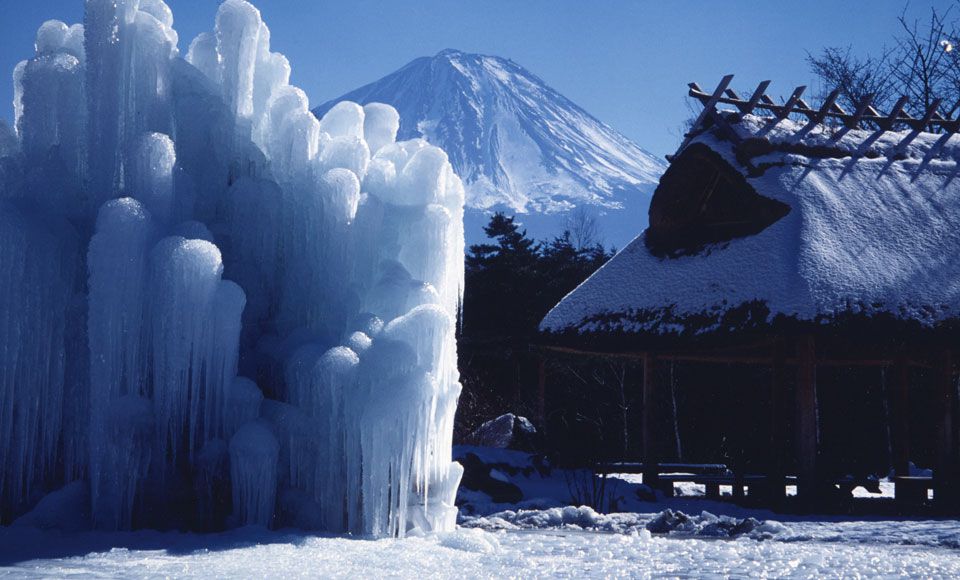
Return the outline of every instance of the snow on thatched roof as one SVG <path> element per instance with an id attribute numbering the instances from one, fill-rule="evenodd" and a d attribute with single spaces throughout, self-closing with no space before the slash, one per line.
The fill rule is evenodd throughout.
<path id="1" fill-rule="evenodd" d="M 743 325 L 763 325 L 782 319 L 823 323 L 848 315 L 871 317 L 878 314 L 931 327 L 958 316 L 960 304 L 960 137 L 916 132 L 871 131 L 756 117 L 729 112 L 717 123 L 709 123 L 678 152 L 658 188 L 651 206 L 651 226 L 549 312 L 540 326 L 543 331 L 557 333 L 703 334 Z M 738 213 L 744 213 L 746 228 L 729 227 Z M 710 202 L 714 188 L 732 191 Z M 700 238 L 695 233 L 711 228 L 719 231 Z M 703 172 L 703 164 L 719 166 Z"/>

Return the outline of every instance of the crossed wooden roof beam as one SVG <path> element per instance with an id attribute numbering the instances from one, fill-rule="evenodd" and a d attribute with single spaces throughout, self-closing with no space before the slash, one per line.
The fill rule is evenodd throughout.
<path id="1" fill-rule="evenodd" d="M 689 83 L 689 95 L 703 104 L 703 110 L 692 126 L 694 132 L 707 117 L 725 129 L 730 129 L 728 123 L 716 109 L 719 104 L 732 105 L 742 114 L 750 114 L 758 109 L 768 111 L 774 119 L 781 120 L 794 113 L 807 117 L 811 125 L 817 125 L 828 119 L 837 119 L 847 129 L 874 128 L 882 132 L 890 130 L 899 125 L 903 125 L 913 129 L 897 149 L 902 149 L 921 132 L 941 129 L 943 137 L 938 143 L 943 144 L 954 134 L 960 131 L 960 115 L 955 119 L 950 119 L 950 112 L 944 117 L 939 111 L 942 99 L 934 99 L 921 117 L 912 117 L 905 108 L 910 99 L 903 95 L 886 115 L 880 112 L 873 106 L 873 94 L 866 95 L 853 112 L 847 112 L 837 102 L 841 90 L 836 89 L 827 96 L 819 107 L 812 107 L 802 98 L 807 86 L 798 86 L 784 103 L 778 104 L 765 93 L 771 81 L 762 81 L 748 98 L 743 98 L 729 87 L 734 75 L 725 75 L 712 93 L 704 91 L 697 83 Z M 680 150 L 684 148 L 691 137 L 689 133 Z M 954 106 L 953 111 L 960 109 L 960 101 Z M 732 136 L 736 133 L 728 130 L 728 134 Z"/>

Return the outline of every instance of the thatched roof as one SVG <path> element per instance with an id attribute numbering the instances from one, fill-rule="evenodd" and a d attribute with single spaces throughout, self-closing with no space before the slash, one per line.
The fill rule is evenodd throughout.
<path id="1" fill-rule="evenodd" d="M 678 152 L 656 191 L 650 209 L 650 227 L 550 311 L 541 324 L 541 331 L 569 336 L 697 337 L 789 325 L 822 327 L 856 321 L 879 320 L 924 331 L 940 328 L 960 317 L 960 136 L 837 128 L 729 113 L 699 127 L 699 132 Z"/>

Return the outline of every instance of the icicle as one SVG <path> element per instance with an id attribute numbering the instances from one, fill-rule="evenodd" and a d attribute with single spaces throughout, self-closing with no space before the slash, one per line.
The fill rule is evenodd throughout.
<path id="1" fill-rule="evenodd" d="M 259 420 L 244 425 L 231 439 L 229 448 L 234 511 L 241 525 L 270 526 L 273 517 L 277 482 L 277 465 L 279 453 L 279 445 L 276 438 L 267 425 Z"/>
<path id="2" fill-rule="evenodd" d="M 83 68 L 79 59 L 65 50 L 64 43 L 71 31 L 64 23 L 49 20 L 40 30 L 37 41 L 38 54 L 15 73 L 17 124 L 29 177 L 35 189 L 33 200 L 42 203 L 51 210 L 75 217 L 83 210 L 80 192 L 85 150 L 84 136 L 85 116 L 76 107 L 84 98 Z"/>
<path id="3" fill-rule="evenodd" d="M 231 437 L 243 425 L 257 418 L 260 414 L 260 407 L 263 400 L 263 395 L 255 383 L 247 377 L 236 377 L 228 387 L 224 397 L 223 412 L 223 431 L 226 438 Z"/>
<path id="4" fill-rule="evenodd" d="M 224 98 L 238 119 L 251 119 L 254 113 L 253 104 L 255 65 L 262 22 L 259 11 L 252 5 L 241 0 L 227 0 L 220 5 L 216 17 L 215 33 L 217 41 L 217 51 L 220 56 L 222 85 Z"/>
<path id="5" fill-rule="evenodd" d="M 78 317 L 73 302 L 75 267 L 80 262 L 67 222 L 29 216 L 0 201 L 0 455 L 0 519 L 5 519 L 37 489 L 48 483 L 58 464 L 56 452 L 61 441 L 67 366 L 64 354 L 71 346 L 68 342 L 71 324 Z"/>
<path id="6" fill-rule="evenodd" d="M 142 202 L 160 224 L 169 223 L 175 205 L 173 181 L 173 173 L 176 157 L 172 140 L 166 135 L 159 133 L 147 133 L 141 137 L 132 156 L 126 163 L 126 187 L 128 194 Z"/>
<path id="7" fill-rule="evenodd" d="M 193 451 L 198 440 L 200 408 L 209 356 L 210 318 L 223 267 L 219 250 L 211 243 L 201 240 L 188 240 L 178 237 L 169 237 L 158 243 L 151 255 L 151 348 L 153 367 L 153 396 L 158 422 L 158 434 L 161 448 L 166 450 L 174 461 L 179 453 Z M 186 432 L 188 440 L 182 441 Z"/>
<path id="8" fill-rule="evenodd" d="M 125 198 L 108 202 L 99 212 L 96 230 L 88 249 L 89 297 L 87 328 L 90 353 L 90 392 L 89 469 L 93 512 L 99 526 L 112 529 L 129 526 L 133 499 L 137 483 L 148 463 L 151 441 L 138 441 L 152 434 L 153 425 L 142 418 L 150 402 L 120 405 L 119 400 L 135 401 L 146 394 L 146 330 L 144 326 L 148 253 L 155 235 L 150 215 L 137 200 Z M 118 417 L 116 411 L 133 415 Z M 127 429 L 118 434 L 115 429 Z"/>
<path id="9" fill-rule="evenodd" d="M 149 400 L 133 395 L 127 395 L 111 401 L 103 411 L 100 424 L 95 427 L 102 430 L 102 435 L 98 434 L 98 459 L 91 477 L 91 484 L 96 486 L 91 505 L 95 527 L 111 530 L 131 527 L 137 491 L 149 469 L 154 441 L 154 417 L 153 408 Z"/>

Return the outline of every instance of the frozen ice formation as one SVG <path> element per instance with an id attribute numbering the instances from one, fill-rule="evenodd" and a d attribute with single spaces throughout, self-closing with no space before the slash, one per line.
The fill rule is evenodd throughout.
<path id="1" fill-rule="evenodd" d="M 99 528 L 172 527 L 211 530 L 233 525 L 298 525 L 335 532 L 400 536 L 409 532 L 451 529 L 455 523 L 454 495 L 463 469 L 451 460 L 452 423 L 460 388 L 456 364 L 455 321 L 463 279 L 463 188 L 443 151 L 421 140 L 396 143 L 400 117 L 389 105 L 341 103 L 317 120 L 303 91 L 291 85 L 288 60 L 270 50 L 270 34 L 257 9 L 244 0 L 227 0 L 220 5 L 213 31 L 197 36 L 182 59 L 171 12 L 161 0 L 87 0 L 83 25 L 48 21 L 38 30 L 34 56 L 15 67 L 14 128 L 0 124 L 0 524 L 25 513 L 46 494 L 77 481 L 89 487 L 93 525 Z"/>

